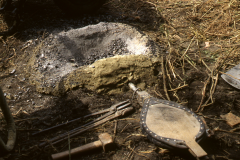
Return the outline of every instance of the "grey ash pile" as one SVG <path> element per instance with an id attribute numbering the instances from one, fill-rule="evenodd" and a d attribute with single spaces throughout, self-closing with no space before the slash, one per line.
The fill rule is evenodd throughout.
<path id="1" fill-rule="evenodd" d="M 97 61 L 101 59 L 112 57 L 116 55 L 154 55 L 157 49 L 156 44 L 151 41 L 148 36 L 141 33 L 133 27 L 125 24 L 119 23 L 110 23 L 102 22 L 95 25 L 90 25 L 82 28 L 76 29 L 72 29 L 66 32 L 61 32 L 54 35 L 52 34 L 47 37 L 40 45 L 36 47 L 34 57 L 32 58 L 31 67 L 35 73 L 32 74 L 36 75 L 36 80 L 40 82 L 40 80 L 43 87 L 55 87 L 55 84 L 59 82 L 63 77 L 82 66 L 90 65 Z"/>

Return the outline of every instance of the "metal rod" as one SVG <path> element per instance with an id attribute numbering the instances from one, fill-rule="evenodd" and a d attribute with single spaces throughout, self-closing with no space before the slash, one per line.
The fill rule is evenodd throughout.
<path id="1" fill-rule="evenodd" d="M 103 120 L 102 119 L 107 117 L 108 116 L 109 116 L 114 113 L 113 111 L 108 113 L 107 113 L 104 115 L 86 124 L 72 130 L 71 130 L 68 132 L 62 134 L 49 140 L 50 142 L 55 141 L 61 138 L 62 137 L 66 136 L 70 134 L 72 134 L 78 131 L 78 130 L 90 127 L 92 124 L 100 122 L 99 120 Z M 44 142 L 40 144 L 39 143 L 39 147 L 42 147 L 46 145 L 47 143 L 48 142 Z M 128 103 L 123 106 L 125 107 L 132 105 L 130 104 L 132 103 Z"/>
<path id="2" fill-rule="evenodd" d="M 86 118 L 92 116 L 97 115 L 102 113 L 106 113 L 104 112 L 101 111 L 87 115 L 86 116 L 75 119 L 72 120 L 58 125 L 51 127 L 48 128 L 34 133 L 33 132 L 32 136 L 38 134 L 52 129 L 57 128 L 61 126 L 63 126 L 76 121 Z"/>
<path id="3" fill-rule="evenodd" d="M 125 100 L 127 101 L 124 101 L 114 105 L 107 109 L 104 109 L 104 110 L 89 114 L 83 117 L 82 117 L 75 119 L 72 120 L 58 125 L 51 127 L 48 128 L 34 133 L 33 132 L 32 136 L 35 135 L 39 134 L 40 133 L 44 133 L 42 132 L 48 131 L 52 129 L 57 128 L 61 126 L 64 126 L 70 123 L 86 118 L 92 116 L 104 113 L 110 111 L 110 109 L 114 108 L 118 108 L 116 107 L 124 104 L 128 102 L 129 102 L 129 100 Z"/>
<path id="4" fill-rule="evenodd" d="M 77 130 L 72 131 L 58 136 L 53 138 L 46 142 L 44 142 L 40 144 L 39 143 L 39 147 L 42 147 L 46 145 L 50 142 L 51 144 L 55 144 L 60 142 L 66 139 L 68 139 L 68 134 L 70 138 L 71 137 L 72 137 L 84 132 L 97 126 L 111 120 L 120 116 L 122 116 L 132 111 L 133 109 L 133 107 L 129 107 L 127 108 L 123 109 L 125 110 L 118 111 L 113 115 L 111 115 L 108 117 L 88 126 L 85 128 L 81 128 Z M 52 142 L 54 143 L 51 143 Z"/>

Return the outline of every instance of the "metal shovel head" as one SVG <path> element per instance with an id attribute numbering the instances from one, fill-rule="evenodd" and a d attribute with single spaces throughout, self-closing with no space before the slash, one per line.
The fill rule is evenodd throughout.
<path id="1" fill-rule="evenodd" d="M 140 121 L 142 130 L 148 137 L 152 142 L 161 147 L 173 149 L 175 148 L 183 149 L 188 148 L 193 152 L 196 157 L 201 157 L 207 155 L 205 151 L 202 149 L 198 143 L 206 135 L 206 131 L 205 126 L 201 119 L 194 113 L 189 109 L 174 102 L 152 98 L 145 101 L 141 112 L 141 117 Z"/>
<path id="2" fill-rule="evenodd" d="M 224 74 L 221 75 L 222 78 L 228 83 L 234 87 L 238 89 L 240 89 L 240 64 L 237 65 L 228 71 Z"/>

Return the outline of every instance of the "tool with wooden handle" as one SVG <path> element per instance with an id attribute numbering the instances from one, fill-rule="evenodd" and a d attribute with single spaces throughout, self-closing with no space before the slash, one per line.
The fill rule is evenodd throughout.
<path id="1" fill-rule="evenodd" d="M 72 156 L 74 155 L 86 152 L 100 147 L 103 147 L 104 152 L 108 150 L 112 145 L 113 144 L 113 140 L 111 136 L 107 133 L 104 133 L 99 135 L 99 140 L 82 146 L 75 148 L 69 151 L 69 150 L 59 153 L 55 154 L 51 154 L 53 155 L 51 156 L 53 160 L 56 160 L 68 157 L 69 156 L 69 152 Z"/>
<path id="2" fill-rule="evenodd" d="M 97 119 L 90 122 L 85 125 L 78 127 L 70 131 L 57 136 L 53 138 L 48 140 L 48 141 L 40 143 L 38 146 L 41 147 L 45 147 L 49 145 L 50 142 L 52 146 L 54 144 L 55 144 L 72 137 L 84 132 L 95 127 L 113 119 L 119 117 L 124 116 L 130 113 L 134 110 L 133 107 L 128 107 L 132 104 L 129 103 L 127 103 L 123 105 L 117 107 L 116 111 L 111 111 L 102 116 L 101 119 Z"/>
<path id="3" fill-rule="evenodd" d="M 207 135 L 204 123 L 199 116 L 198 116 L 188 108 L 174 102 L 158 99 L 153 97 L 145 91 L 141 91 L 137 88 L 131 83 L 129 83 L 129 87 L 135 92 L 137 93 L 138 102 L 142 107 L 140 118 L 140 125 L 143 132 L 147 135 L 148 139 L 157 145 L 164 148 L 173 149 L 190 149 L 190 153 L 191 153 L 196 157 L 202 157 L 208 155 L 201 147 L 198 143 L 200 141 Z"/>

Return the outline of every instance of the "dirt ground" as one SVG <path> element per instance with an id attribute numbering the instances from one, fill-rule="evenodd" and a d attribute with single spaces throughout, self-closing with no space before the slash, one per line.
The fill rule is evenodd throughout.
<path id="1" fill-rule="evenodd" d="M 14 150 L 4 156 L 4 159 L 14 160 L 37 159 L 50 159 L 51 154 L 57 153 L 95 141 L 100 133 L 107 132 L 114 137 L 115 147 L 105 153 L 100 149 L 72 157 L 68 159 L 112 159 L 116 160 L 129 159 L 147 159 L 182 160 L 195 159 L 188 151 L 176 150 L 166 150 L 151 143 L 141 131 L 139 123 L 139 116 L 141 108 L 134 97 L 133 101 L 134 112 L 127 116 L 115 119 L 63 142 L 44 148 L 37 147 L 38 144 L 77 127 L 93 119 L 91 118 L 82 120 L 32 137 L 32 133 L 109 107 L 114 104 L 132 98 L 133 92 L 129 90 L 127 84 L 123 86 L 121 94 L 110 94 L 103 93 L 99 94 L 85 88 L 76 88 L 61 96 L 55 96 L 39 93 L 28 81 L 25 74 L 21 68 L 27 64 L 26 50 L 33 47 L 48 35 L 64 30 L 81 27 L 91 24 L 95 24 L 101 21 L 126 23 L 136 27 L 143 32 L 149 35 L 160 47 L 164 60 L 155 72 L 159 79 L 155 84 L 145 86 L 146 90 L 153 96 L 162 99 L 168 99 L 186 106 L 199 115 L 203 116 L 208 126 L 215 134 L 199 143 L 208 154 L 208 159 L 216 160 L 233 159 L 240 159 L 240 124 L 230 127 L 221 116 L 230 112 L 240 117 L 239 90 L 231 86 L 222 79 L 220 75 L 240 62 L 239 55 L 239 1 L 193 1 L 189 2 L 171 1 L 123 1 L 117 5 L 113 5 L 114 1 L 104 6 L 96 15 L 87 15 L 76 17 L 70 17 L 57 8 L 50 0 L 40 1 L 27 1 L 22 15 L 21 24 L 17 33 L 7 37 L 0 37 L 0 83 L 17 126 L 17 140 Z M 7 135 L 5 123 L 0 111 L 0 135 L 5 140 Z"/>

